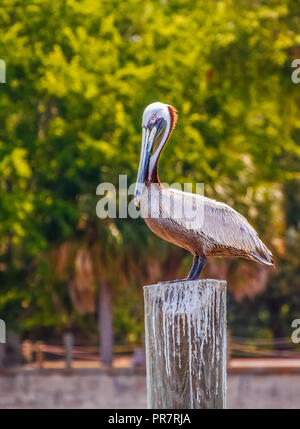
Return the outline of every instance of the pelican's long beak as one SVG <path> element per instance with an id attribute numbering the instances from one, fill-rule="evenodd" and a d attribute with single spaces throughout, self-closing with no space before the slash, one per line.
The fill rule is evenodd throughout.
<path id="1" fill-rule="evenodd" d="M 134 202 L 136 206 L 139 206 L 140 202 L 146 174 L 150 155 L 151 148 L 153 140 L 153 134 L 149 128 L 143 127 L 142 134 L 142 141 L 140 161 L 139 166 L 136 185 L 134 197 Z"/>
<path id="2" fill-rule="evenodd" d="M 148 166 L 150 156 L 157 152 L 159 153 L 159 148 L 161 147 L 162 139 L 164 135 L 167 123 L 163 118 L 157 119 L 155 124 L 147 127 L 143 127 L 141 154 L 138 173 L 134 198 L 135 205 L 139 206 L 140 202 Z"/>

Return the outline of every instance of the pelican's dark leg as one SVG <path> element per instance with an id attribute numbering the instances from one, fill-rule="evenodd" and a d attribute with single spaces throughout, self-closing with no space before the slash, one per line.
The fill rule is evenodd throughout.
<path id="1" fill-rule="evenodd" d="M 205 255 L 203 255 L 199 258 L 198 256 L 198 262 L 191 276 L 191 277 L 187 278 L 190 280 L 196 280 L 198 279 L 201 272 L 204 267 L 206 262 L 206 258 Z M 194 267 L 194 263 L 192 268 L 193 269 Z M 190 274 L 189 275 L 190 277 Z"/>
<path id="2" fill-rule="evenodd" d="M 194 275 L 197 271 L 199 266 L 199 257 L 198 255 L 194 255 L 193 263 L 190 271 L 188 275 L 185 279 L 178 279 L 171 281 L 174 282 L 182 282 L 186 280 L 194 280 Z M 168 281 L 164 282 L 159 282 L 162 283 L 168 283 Z"/>
<path id="3" fill-rule="evenodd" d="M 186 279 L 187 280 L 191 280 L 193 277 L 195 270 L 196 270 L 199 263 L 199 257 L 198 255 L 194 255 L 193 263 L 189 273 Z"/>
<path id="4" fill-rule="evenodd" d="M 160 284 L 169 283 L 182 282 L 188 280 L 196 280 L 198 279 L 201 272 L 205 265 L 206 259 L 205 254 L 200 257 L 197 255 L 195 255 L 191 269 L 188 275 L 185 279 L 178 279 L 170 281 L 165 281 L 159 282 Z"/>

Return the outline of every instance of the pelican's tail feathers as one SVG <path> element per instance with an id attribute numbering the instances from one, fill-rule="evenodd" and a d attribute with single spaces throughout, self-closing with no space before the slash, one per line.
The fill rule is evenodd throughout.
<path id="1" fill-rule="evenodd" d="M 266 256 L 266 257 L 261 256 L 256 253 L 252 253 L 250 254 L 251 258 L 252 259 L 260 263 L 268 266 L 272 266 L 275 267 L 275 266 L 271 252 L 267 252 L 269 253 Z M 266 258 L 267 256 L 267 260 Z"/>

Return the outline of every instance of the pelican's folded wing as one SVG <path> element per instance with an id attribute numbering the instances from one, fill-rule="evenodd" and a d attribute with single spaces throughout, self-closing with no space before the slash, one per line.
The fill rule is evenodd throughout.
<path id="1" fill-rule="evenodd" d="M 254 229 L 243 216 L 229 206 L 199 195 L 180 192 L 169 188 L 170 197 L 167 192 L 162 200 L 162 209 L 163 215 L 171 217 L 180 227 L 190 231 L 193 235 L 198 234 L 203 242 L 207 241 L 208 247 L 214 245 L 220 248 L 236 249 L 236 254 L 240 253 L 244 255 L 247 254 L 249 258 L 268 265 L 274 265 L 272 257 L 272 254 L 259 238 L 257 233 Z M 168 197 L 171 201 L 171 204 L 168 203 Z"/>

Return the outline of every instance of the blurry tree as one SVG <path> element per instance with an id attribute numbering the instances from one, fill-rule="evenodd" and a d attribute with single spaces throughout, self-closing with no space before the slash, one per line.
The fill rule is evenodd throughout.
<path id="1" fill-rule="evenodd" d="M 129 183 L 135 180 L 139 157 L 141 116 L 145 105 L 157 100 L 172 104 L 179 109 L 179 123 L 160 163 L 160 177 L 169 183 L 186 181 L 205 182 L 205 195 L 230 203 L 248 218 L 274 252 L 278 261 L 277 273 L 269 281 L 269 287 L 282 294 L 279 283 L 294 293 L 297 289 L 299 263 L 289 237 L 299 237 L 299 176 L 300 88 L 291 81 L 291 61 L 300 55 L 299 0 L 216 1 L 192 0 L 110 0 L 30 0 L 2 0 L 0 8 L 0 57 L 6 61 L 8 83 L 0 85 L 0 314 L 8 324 L 26 335 L 59 331 L 67 327 L 91 334 L 95 328 L 94 318 L 81 313 L 94 312 L 100 287 L 100 317 L 108 311 L 103 348 L 111 349 L 111 302 L 115 303 L 115 333 L 120 343 L 125 334 L 131 342 L 139 341 L 142 329 L 141 283 L 175 276 L 176 266 L 181 270 L 190 263 L 190 256 L 183 259 L 184 252 L 171 246 L 149 233 L 142 220 L 97 219 L 95 209 L 98 198 L 95 194 L 97 183 L 109 181 L 118 186 L 118 174 L 127 174 Z M 240 300 L 244 295 L 239 276 L 252 278 L 252 273 L 245 274 L 235 261 L 226 265 L 233 292 Z M 270 315 L 275 308 L 266 294 L 263 298 Z M 62 249 L 69 247 L 68 257 L 63 259 Z M 262 274 L 262 289 L 268 281 Z M 243 318 L 247 328 L 249 319 Z"/>

